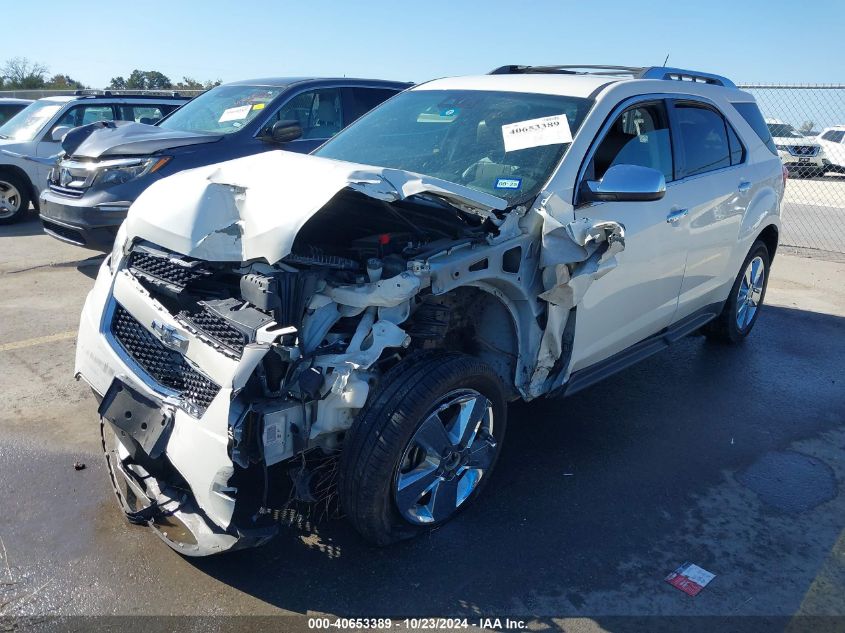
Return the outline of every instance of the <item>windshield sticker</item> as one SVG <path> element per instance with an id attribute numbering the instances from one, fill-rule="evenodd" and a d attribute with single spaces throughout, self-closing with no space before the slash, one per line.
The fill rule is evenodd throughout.
<path id="1" fill-rule="evenodd" d="M 502 126 L 502 133 L 506 152 L 514 151 L 533 147 L 572 142 L 572 134 L 565 114 L 551 116 L 518 122 Z"/>
<path id="2" fill-rule="evenodd" d="M 417 119 L 417 123 L 451 123 L 458 117 L 460 110 L 456 107 L 440 108 L 436 113 L 432 112 L 428 109 L 420 114 Z"/>
<path id="3" fill-rule="evenodd" d="M 517 190 L 521 188 L 522 180 L 521 178 L 498 178 L 495 183 L 495 189 L 504 189 Z"/>
<path id="4" fill-rule="evenodd" d="M 225 109 L 217 122 L 222 123 L 228 121 L 232 121 L 245 119 L 248 115 L 251 109 L 252 105 L 245 105 Z"/>
<path id="5" fill-rule="evenodd" d="M 252 105 L 252 109 L 255 110 L 260 110 L 264 108 L 266 104 L 264 103 L 256 103 Z"/>

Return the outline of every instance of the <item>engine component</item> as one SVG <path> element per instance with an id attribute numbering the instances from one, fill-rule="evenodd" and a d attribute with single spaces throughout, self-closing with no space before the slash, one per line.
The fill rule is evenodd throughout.
<path id="1" fill-rule="evenodd" d="M 301 322 L 306 307 L 317 287 L 317 283 L 322 276 L 319 272 L 313 271 L 291 272 L 281 271 L 272 275 L 258 274 L 247 274 L 240 278 L 240 290 L 242 298 L 260 309 L 272 312 L 277 323 L 284 326 L 293 326 L 301 330 Z"/>

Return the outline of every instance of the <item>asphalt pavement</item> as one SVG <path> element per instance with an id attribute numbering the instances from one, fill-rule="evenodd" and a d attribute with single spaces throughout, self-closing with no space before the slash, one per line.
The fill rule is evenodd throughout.
<path id="1" fill-rule="evenodd" d="M 844 264 L 785 256 L 776 258 L 766 303 L 752 337 L 735 348 L 690 336 L 669 350 L 568 399 L 513 405 L 502 459 L 483 497 L 456 520 L 425 537 L 382 550 L 365 545 L 341 518 L 288 530 L 267 547 L 206 559 L 185 559 L 171 551 L 147 529 L 127 524 L 115 505 L 100 452 L 95 400 L 73 377 L 74 334 L 80 309 L 98 268 L 96 254 L 43 236 L 36 220 L 0 229 L 0 532 L 0 615 L 300 615 L 526 617 L 534 629 L 620 630 L 618 617 L 657 615 L 745 616 L 845 615 L 845 311 Z M 688 560 L 717 575 L 697 597 L 688 596 L 663 581 L 667 574 Z"/>

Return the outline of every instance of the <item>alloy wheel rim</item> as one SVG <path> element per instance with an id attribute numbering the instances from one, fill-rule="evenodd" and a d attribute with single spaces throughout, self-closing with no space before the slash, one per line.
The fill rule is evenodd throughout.
<path id="1" fill-rule="evenodd" d="M 462 389 L 448 393 L 442 397 L 415 432 L 404 451 L 395 476 L 393 489 L 396 505 L 402 517 L 414 524 L 430 524 L 445 521 L 466 501 L 489 470 L 496 456 L 497 444 L 494 434 L 493 404 L 479 392 L 471 389 Z"/>
<path id="2" fill-rule="evenodd" d="M 21 202 L 21 197 L 19 192 L 15 186 L 5 181 L 0 181 L 0 218 L 7 218 L 12 216 L 18 212 Z"/>
<path id="3" fill-rule="evenodd" d="M 753 258 L 746 268 L 739 286 L 736 304 L 736 319 L 737 327 L 741 330 L 747 329 L 751 323 L 761 303 L 765 278 L 765 268 L 762 258 L 758 256 Z"/>

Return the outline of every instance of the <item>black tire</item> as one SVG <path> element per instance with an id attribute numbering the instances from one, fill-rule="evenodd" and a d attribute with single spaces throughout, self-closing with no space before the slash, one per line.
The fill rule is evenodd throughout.
<path id="1" fill-rule="evenodd" d="M 702 333 L 710 339 L 733 344 L 743 341 L 751 332 L 759 316 L 764 300 L 770 272 L 770 258 L 768 250 L 763 241 L 757 240 L 753 244 L 739 271 L 723 309 L 718 317 L 701 328 Z M 762 260 L 763 270 L 763 278 L 762 289 L 753 314 L 748 322 L 741 326 L 738 322 L 738 317 L 740 289 L 746 271 L 753 260 L 758 257 Z"/>
<path id="2" fill-rule="evenodd" d="M 451 519 L 473 501 L 488 482 L 500 452 L 506 428 L 506 404 L 500 379 L 486 363 L 465 354 L 435 351 L 413 354 L 389 371 L 358 416 L 349 432 L 341 457 L 339 479 L 340 502 L 351 523 L 366 540 L 378 545 L 386 545 L 416 536 Z M 485 396 L 493 416 L 486 419 L 495 420 L 491 442 L 492 460 L 472 490 L 445 520 L 424 524 L 414 523 L 401 513 L 397 505 L 394 489 L 402 465 L 412 447 L 412 440 L 441 402 L 461 390 L 470 390 Z"/>
<path id="3" fill-rule="evenodd" d="M 16 173 L 7 171 L 0 171 L 0 196 L 3 196 L 13 188 L 18 193 L 15 197 L 17 203 L 14 208 L 8 209 L 4 203 L 0 201 L 0 225 L 6 225 L 15 223 L 21 220 L 25 215 L 29 208 L 31 199 L 29 182 Z"/>

